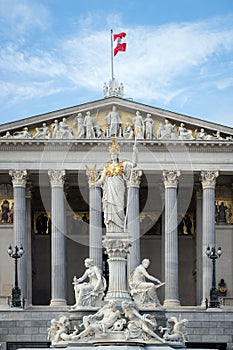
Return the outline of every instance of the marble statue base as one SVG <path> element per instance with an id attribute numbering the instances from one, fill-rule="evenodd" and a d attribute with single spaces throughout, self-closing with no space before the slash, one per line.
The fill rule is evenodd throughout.
<path id="1" fill-rule="evenodd" d="M 136 345 L 124 343 L 117 343 L 114 345 L 109 345 L 89 346 L 85 346 L 85 345 L 81 347 L 82 350 L 94 350 L 92 349 L 101 350 L 172 350 L 172 348 L 168 346 L 158 345 L 143 345 L 145 344 L 140 345 L 134 344 Z M 66 349 L 69 350 L 79 350 L 80 348 L 80 344 L 79 346 L 70 346 Z"/>

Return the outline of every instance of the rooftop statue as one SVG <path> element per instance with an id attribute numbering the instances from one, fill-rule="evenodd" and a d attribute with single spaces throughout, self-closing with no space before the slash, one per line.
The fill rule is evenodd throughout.
<path id="1" fill-rule="evenodd" d="M 175 124 L 172 125 L 166 118 L 164 121 L 164 125 L 160 124 L 160 125 L 157 131 L 157 139 L 177 139 L 177 136 L 175 132 Z"/>
<path id="2" fill-rule="evenodd" d="M 161 281 L 148 273 L 147 270 L 150 264 L 150 259 L 144 259 L 139 266 L 137 266 L 130 276 L 129 282 L 130 292 L 135 302 L 138 307 L 160 307 L 161 305 L 157 296 L 156 289 L 164 285 Z M 155 286 L 154 282 L 157 284 Z M 145 281 L 147 280 L 152 282 Z"/>
<path id="3" fill-rule="evenodd" d="M 106 281 L 98 267 L 94 265 L 93 259 L 87 258 L 84 262 L 86 269 L 84 273 L 80 278 L 74 277 L 73 281 L 75 296 L 75 305 L 71 307 L 74 309 L 85 306 L 91 306 L 93 307 L 100 306 L 106 287 Z M 87 282 L 83 282 L 87 279 L 90 280 Z"/>
<path id="4" fill-rule="evenodd" d="M 112 144 L 109 148 L 110 156 L 111 157 L 110 162 L 106 164 L 102 172 L 100 179 L 95 184 L 99 186 L 102 185 L 103 191 L 103 195 L 102 199 L 103 203 L 104 218 L 104 222 L 106 226 L 107 232 L 123 232 L 125 227 L 124 200 L 125 185 L 124 182 L 126 179 L 130 179 L 131 173 L 134 166 L 136 166 L 136 146 L 134 146 L 134 150 L 135 158 L 133 162 L 128 161 L 124 161 L 120 162 L 119 159 L 120 148 L 118 144 L 116 139 L 112 138 Z"/>

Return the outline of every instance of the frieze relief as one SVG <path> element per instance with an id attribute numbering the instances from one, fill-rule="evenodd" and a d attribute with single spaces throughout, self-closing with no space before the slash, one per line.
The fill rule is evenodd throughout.
<path id="1" fill-rule="evenodd" d="M 233 136 L 223 133 L 219 130 L 205 130 L 204 128 L 192 126 L 192 128 L 182 122 L 176 121 L 172 121 L 165 117 L 164 120 L 154 115 L 136 110 L 130 113 L 122 110 L 118 110 L 114 104 L 109 111 L 93 110 L 89 110 L 85 112 L 79 112 L 63 118 L 48 122 L 43 122 L 41 126 L 37 125 L 34 129 L 26 126 L 19 130 L 11 132 L 10 130 L 0 136 L 0 139 L 20 139 L 47 140 L 51 139 L 70 140 L 83 140 L 104 139 L 114 137 L 125 139 L 133 139 L 149 141 L 154 140 L 172 140 L 191 141 L 195 140 L 202 141 L 225 141 L 229 142 L 233 141 Z"/>

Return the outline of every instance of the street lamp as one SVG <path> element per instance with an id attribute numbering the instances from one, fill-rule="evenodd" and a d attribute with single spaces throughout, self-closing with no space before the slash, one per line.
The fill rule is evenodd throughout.
<path id="1" fill-rule="evenodd" d="M 21 307 L 21 291 L 18 285 L 18 258 L 19 260 L 22 256 L 24 252 L 22 245 L 21 245 L 19 249 L 18 246 L 15 246 L 14 250 L 13 250 L 11 245 L 10 245 L 7 252 L 8 252 L 9 256 L 15 259 L 15 285 L 12 289 L 12 306 L 15 307 Z"/>
<path id="2" fill-rule="evenodd" d="M 216 247 L 212 247 L 212 249 L 208 246 L 206 250 L 206 255 L 211 259 L 213 264 L 212 279 L 212 286 L 210 290 L 210 302 L 209 307 L 212 308 L 216 308 L 220 306 L 220 304 L 218 298 L 218 291 L 216 288 L 216 260 L 221 257 L 222 251 L 220 246 L 216 252 Z"/>

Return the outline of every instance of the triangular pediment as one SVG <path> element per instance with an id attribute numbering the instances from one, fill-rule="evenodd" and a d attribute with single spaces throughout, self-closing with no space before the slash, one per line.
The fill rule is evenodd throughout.
<path id="1" fill-rule="evenodd" d="M 46 140 L 65 139 L 73 140 L 86 139 L 102 139 L 114 136 L 120 137 L 124 139 L 135 139 L 135 137 L 146 141 L 157 140 L 183 140 L 193 141 L 197 140 L 232 141 L 233 135 L 233 130 L 232 128 L 176 113 L 117 97 L 110 97 L 95 101 L 24 119 L 14 122 L 4 124 L 0 126 L 0 139 L 7 139 L 11 140 L 22 139 L 42 139 Z"/>

